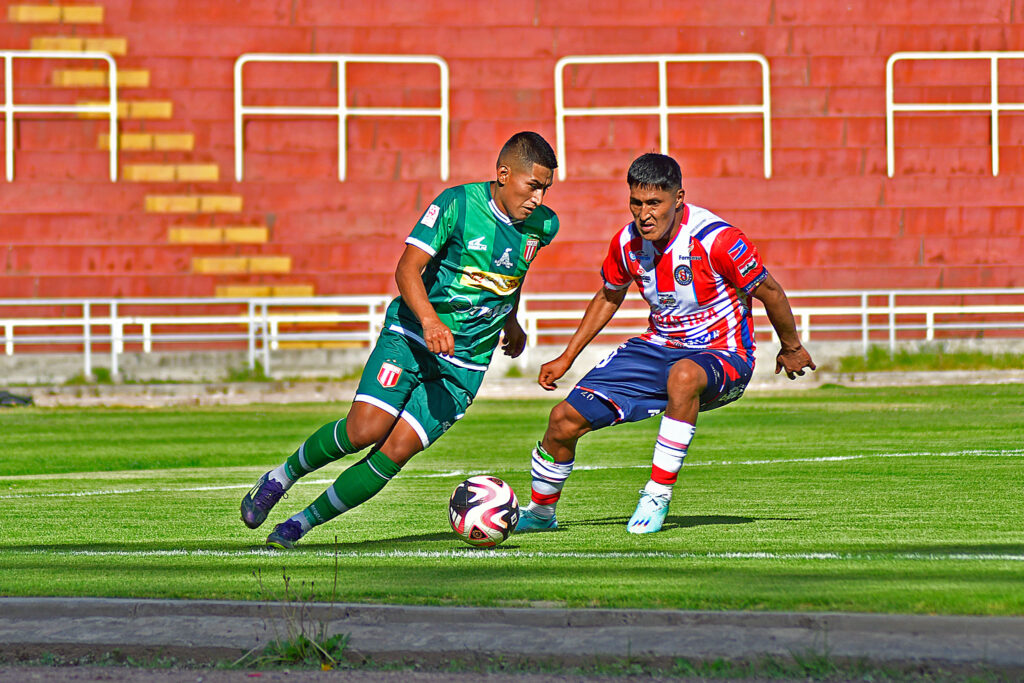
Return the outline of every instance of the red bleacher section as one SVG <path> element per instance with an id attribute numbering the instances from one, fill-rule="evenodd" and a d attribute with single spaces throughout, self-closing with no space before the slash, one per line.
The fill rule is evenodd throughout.
<path id="1" fill-rule="evenodd" d="M 680 0 L 638 4 L 611 0 L 546 0 L 515 5 L 447 0 L 247 0 L 207 3 L 164 0 L 0 0 L 0 49 L 30 49 L 42 38 L 123 39 L 118 69 L 149 73 L 145 81 L 120 90 L 131 107 L 120 131 L 137 140 L 120 151 L 121 180 L 108 182 L 103 120 L 61 115 L 20 114 L 15 125 L 15 181 L 0 184 L 0 297 L 179 296 L 377 293 L 395 291 L 391 275 L 405 235 L 429 200 L 446 185 L 489 178 L 498 146 L 513 132 L 531 128 L 555 143 L 554 65 L 566 55 L 752 52 L 765 54 L 771 66 L 773 177 L 765 180 L 759 116 L 674 116 L 670 123 L 670 151 L 683 165 L 688 200 L 711 209 L 753 236 L 775 276 L 789 289 L 979 287 L 1024 287 L 1024 113 L 1004 113 L 1000 120 L 1000 176 L 991 175 L 988 114 L 897 114 L 895 177 L 887 179 L 885 149 L 885 62 L 892 52 L 908 50 L 1024 50 L 1024 7 L 1009 0 L 974 0 L 936 5 L 922 0 L 837 3 L 821 0 Z M 347 182 L 337 181 L 336 123 L 329 119 L 252 117 L 245 125 L 245 181 L 234 183 L 232 77 L 233 60 L 245 52 L 431 54 L 445 58 L 451 73 L 451 178 L 440 182 L 438 119 L 369 117 L 350 119 Z M 655 117 L 568 118 L 566 179 L 552 188 L 547 201 L 563 219 L 559 239 L 539 256 L 527 285 L 531 291 L 586 291 L 598 286 L 597 267 L 610 234 L 627 220 L 625 169 L 637 154 L 659 148 Z M 438 106 L 438 75 L 435 67 L 351 65 L 347 73 L 349 104 L 356 106 Z M 759 104 L 760 71 L 750 64 L 669 65 L 669 104 Z M 654 65 L 572 67 L 566 70 L 567 106 L 652 105 L 658 100 Z M 989 101 L 987 62 L 901 64 L 896 71 L 898 101 Z M 246 104 L 333 104 L 337 74 L 329 65 L 255 65 L 246 68 Z M 105 88 L 58 83 L 54 71 L 87 68 L 79 62 L 23 60 L 15 67 L 16 102 L 102 101 Z M 102 8 L 100 21 L 37 21 L 20 8 L 38 6 Z M 1024 103 L 1024 59 L 1000 67 L 1001 100 Z"/>

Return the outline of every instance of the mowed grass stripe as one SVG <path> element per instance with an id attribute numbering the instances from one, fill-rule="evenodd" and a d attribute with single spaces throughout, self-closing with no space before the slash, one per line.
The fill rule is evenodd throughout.
<path id="1" fill-rule="evenodd" d="M 447 527 L 447 498 L 458 479 L 474 472 L 496 473 L 511 483 L 524 503 L 529 494 L 529 450 L 543 431 L 552 401 L 482 401 L 436 445 L 412 461 L 379 496 L 311 533 L 294 553 L 270 553 L 261 547 L 272 526 L 309 503 L 354 457 L 333 464 L 297 485 L 260 530 L 249 530 L 239 522 L 238 500 L 260 473 L 280 462 L 311 430 L 345 412 L 346 404 L 171 410 L 21 410 L 0 412 L 0 567 L 0 595 L 31 595 L 262 599 L 280 598 L 284 579 L 320 600 L 337 575 L 338 601 L 463 605 L 531 605 L 705 609 L 813 610 L 1024 615 L 1024 544 L 1021 447 L 1024 402 L 1019 386 L 854 390 L 828 389 L 751 397 L 702 417 L 663 532 L 633 537 L 624 528 L 648 473 L 658 419 L 587 434 L 558 510 L 560 529 L 556 533 L 515 535 L 495 551 L 477 551 L 459 542 Z"/>
<path id="2" fill-rule="evenodd" d="M 1024 450 L 991 451 L 971 450 L 941 453 L 935 452 L 885 453 L 786 459 L 684 463 L 686 467 L 719 467 L 742 466 L 779 465 L 799 463 L 832 463 L 875 458 L 926 458 L 931 457 L 948 458 L 957 457 L 1024 458 Z M 247 489 L 252 487 L 251 483 L 217 485 L 148 487 L 131 489 L 106 489 L 65 492 L 41 492 L 0 495 L 0 499 L 77 497 L 169 492 L 198 492 Z M 460 478 L 486 474 L 494 474 L 495 470 L 467 470 L 432 473 L 406 474 L 402 479 L 429 478 Z M 574 468 L 576 472 L 622 469 L 647 469 L 649 465 L 595 466 L 582 465 Z M 335 479 L 307 478 L 298 481 L 294 486 L 326 486 L 332 484 Z M 54 474 L 48 481 L 64 478 L 75 480 L 82 479 L 82 473 L 70 473 L 64 476 Z M 34 475 L 1 478 L 12 483 L 34 480 Z M 166 473 L 167 478 L 176 478 L 178 473 Z M 215 476 L 217 472 L 211 472 L 210 476 Z"/>
<path id="3" fill-rule="evenodd" d="M 362 559 L 368 558 L 437 559 L 443 558 L 500 561 L 508 559 L 646 559 L 710 559 L 761 560 L 880 561 L 905 560 L 918 561 L 999 562 L 1024 562 L 1024 554 L 910 553 L 876 554 L 854 553 L 787 553 L 749 552 L 707 553 L 679 552 L 566 552 L 510 550 L 500 547 L 492 549 L 477 549 L 434 551 L 383 550 L 379 551 L 342 551 L 310 550 L 298 548 L 296 552 L 321 558 Z M 282 558 L 281 551 L 267 548 L 251 548 L 232 551 L 177 549 L 138 551 L 116 550 L 26 550 L 9 552 L 28 554 L 42 554 L 55 556 L 98 557 L 221 557 L 226 558 L 251 557 Z"/>

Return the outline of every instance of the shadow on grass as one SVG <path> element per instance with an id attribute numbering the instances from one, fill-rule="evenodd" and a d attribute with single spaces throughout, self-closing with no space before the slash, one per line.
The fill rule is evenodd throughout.
<path id="1" fill-rule="evenodd" d="M 724 525 L 747 524 L 759 521 L 778 518 L 757 518 L 741 516 L 715 515 L 692 516 L 674 515 L 669 515 L 662 526 L 663 531 L 675 528 L 687 528 L 714 525 Z M 625 527 L 629 519 L 628 515 L 611 517 L 597 518 L 560 522 L 560 528 L 574 528 L 579 527 L 612 525 Z"/>

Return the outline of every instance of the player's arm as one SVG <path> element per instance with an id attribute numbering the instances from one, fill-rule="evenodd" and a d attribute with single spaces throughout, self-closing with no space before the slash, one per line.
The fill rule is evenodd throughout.
<path id="1" fill-rule="evenodd" d="M 761 301 L 765 308 L 768 317 L 782 345 L 776 360 L 776 375 L 784 369 L 789 379 L 795 379 L 796 375 L 803 375 L 805 367 L 815 370 L 816 366 L 807 351 L 802 345 L 788 298 L 779 283 L 768 273 L 759 285 L 750 294 Z"/>
<path id="2" fill-rule="evenodd" d="M 512 305 L 512 308 L 505 320 L 503 328 L 503 340 L 502 345 L 503 353 L 512 358 L 516 358 L 521 355 L 525 348 L 527 341 L 526 334 L 519 323 L 517 317 L 521 292 L 521 289 L 516 292 Z"/>
<path id="3" fill-rule="evenodd" d="M 396 268 L 395 277 L 400 294 L 404 302 L 418 318 L 423 329 L 423 336 L 428 349 L 433 353 L 451 355 L 454 351 L 454 340 L 451 331 L 440 319 L 430 303 L 422 278 L 422 273 L 432 257 L 429 253 L 413 245 L 407 245 Z"/>
<path id="4" fill-rule="evenodd" d="M 562 354 L 557 358 L 542 365 L 538 379 L 540 386 L 549 391 L 557 388 L 555 382 L 565 374 L 582 351 L 607 324 L 621 305 L 629 288 L 614 289 L 607 287 L 602 287 L 591 300 L 579 325 Z"/>

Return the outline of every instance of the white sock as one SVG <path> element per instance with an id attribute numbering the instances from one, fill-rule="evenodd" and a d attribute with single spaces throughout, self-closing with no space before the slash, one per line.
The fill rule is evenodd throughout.
<path id="1" fill-rule="evenodd" d="M 282 485 L 286 491 L 297 481 L 290 478 L 287 473 L 286 463 L 282 463 L 282 464 L 268 473 L 268 477 L 275 480 Z"/>
<path id="2" fill-rule="evenodd" d="M 653 454 L 651 477 L 644 490 L 654 495 L 671 498 L 673 488 L 695 431 L 694 425 L 664 416 L 662 420 Z"/>
<path id="3" fill-rule="evenodd" d="M 527 508 L 533 514 L 544 519 L 549 519 L 554 516 L 557 503 L 566 480 L 571 473 L 574 464 L 574 460 L 564 463 L 555 462 L 551 456 L 545 452 L 539 442 L 532 453 L 531 468 L 531 501 Z"/>
<path id="4" fill-rule="evenodd" d="M 301 526 L 303 534 L 309 531 L 313 527 L 307 519 L 304 512 L 300 512 L 296 514 L 289 518 L 289 521 L 294 521 L 298 522 Z"/>

